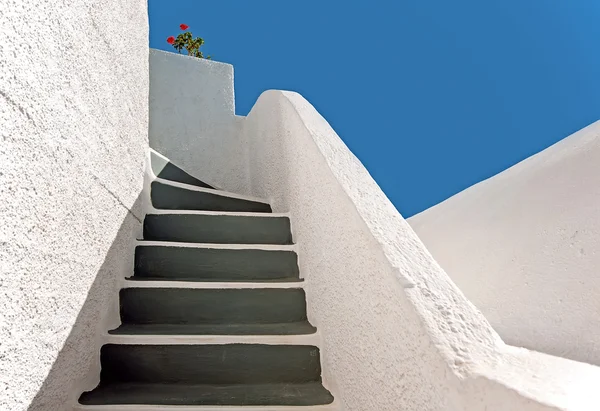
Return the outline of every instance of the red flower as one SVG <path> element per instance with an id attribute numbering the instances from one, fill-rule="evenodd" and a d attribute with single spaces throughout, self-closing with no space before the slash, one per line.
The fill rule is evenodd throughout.
<path id="1" fill-rule="evenodd" d="M 167 38 L 167 43 L 172 44 L 175 42 L 175 37 L 173 36 L 171 36 Z"/>
<path id="2" fill-rule="evenodd" d="M 188 25 L 184 24 L 180 24 L 180 26 L 179 26 L 181 30 L 186 30 L 190 27 Z"/>

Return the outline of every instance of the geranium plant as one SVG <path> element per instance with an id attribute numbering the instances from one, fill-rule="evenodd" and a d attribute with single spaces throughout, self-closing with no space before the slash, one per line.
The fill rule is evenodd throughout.
<path id="1" fill-rule="evenodd" d="M 187 51 L 188 55 L 199 58 L 211 59 L 210 55 L 204 57 L 203 53 L 200 51 L 200 47 L 204 44 L 204 40 L 197 36 L 194 40 L 192 33 L 188 31 L 189 26 L 185 24 L 181 24 L 179 27 L 184 33 L 179 34 L 177 37 L 171 36 L 167 38 L 167 43 L 171 44 L 180 54 L 184 48 Z"/>

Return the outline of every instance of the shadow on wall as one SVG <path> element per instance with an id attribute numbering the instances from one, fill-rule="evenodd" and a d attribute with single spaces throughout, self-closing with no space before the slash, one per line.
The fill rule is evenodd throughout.
<path id="1" fill-rule="evenodd" d="M 108 324 L 109 311 L 111 307 L 118 311 L 118 280 L 124 276 L 128 269 L 133 271 L 133 254 L 136 234 L 141 231 L 142 199 L 140 194 L 122 223 L 89 290 L 88 295 L 65 343 L 40 389 L 28 407 L 28 411 L 65 411 L 74 405 L 82 391 L 93 388 L 99 382 L 101 333 L 115 324 Z"/>

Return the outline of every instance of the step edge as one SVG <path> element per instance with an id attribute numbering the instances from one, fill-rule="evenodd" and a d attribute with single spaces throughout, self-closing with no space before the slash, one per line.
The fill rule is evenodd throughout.
<path id="1" fill-rule="evenodd" d="M 184 183 L 177 182 L 157 177 L 156 176 L 152 182 L 153 184 L 155 182 L 170 186 L 197 192 L 202 192 L 235 199 L 248 201 L 255 202 L 267 205 L 271 206 L 270 205 L 269 201 L 265 199 L 256 197 L 239 194 L 221 190 L 205 188 Z"/>
<path id="2" fill-rule="evenodd" d="M 321 348 L 320 344 L 321 338 L 318 329 L 315 333 L 311 334 L 275 335 L 141 335 L 111 334 L 104 332 L 101 336 L 102 344 L 131 345 L 218 345 L 241 344 L 278 345 L 303 346 L 311 346 Z"/>
<path id="3" fill-rule="evenodd" d="M 295 321 L 271 323 L 230 323 L 232 322 L 217 324 L 181 324 L 169 323 L 153 324 L 121 323 L 118 327 L 107 331 L 108 335 L 112 336 L 116 335 L 135 336 L 166 337 L 171 336 L 204 336 L 208 337 L 229 336 L 233 337 L 238 336 L 242 337 L 247 336 L 285 336 L 289 337 L 294 336 L 303 336 L 316 334 L 317 330 L 307 319 L 300 321 Z M 159 333 L 144 333 L 128 332 L 113 333 L 123 327 L 129 327 L 130 331 L 134 331 L 138 326 L 142 327 L 149 326 L 160 326 L 171 325 L 184 328 L 189 326 L 192 327 L 199 325 L 206 326 L 225 325 L 224 324 L 230 325 L 245 326 L 280 325 L 288 325 L 292 327 L 301 327 L 310 328 L 310 332 L 297 332 L 285 334 L 277 333 L 246 334 L 232 333 L 225 334 L 189 333 L 175 333 L 171 334 Z"/>
<path id="4" fill-rule="evenodd" d="M 195 243 L 185 242 L 163 241 L 136 239 L 135 242 L 135 247 L 151 246 L 188 248 L 209 249 L 243 250 L 255 250 L 278 251 L 288 251 L 297 252 L 298 243 L 290 244 L 233 244 L 211 243 Z"/>
<path id="5" fill-rule="evenodd" d="M 221 189 L 213 184 L 206 183 L 206 182 L 191 174 L 182 167 L 169 159 L 169 158 L 150 147 L 149 146 L 146 156 L 146 168 L 153 180 L 159 178 L 152 167 L 153 163 L 152 159 L 154 155 L 157 157 L 164 163 L 160 169 L 159 174 L 164 168 L 167 164 L 171 164 L 180 170 L 184 173 L 199 181 L 211 186 L 216 190 L 220 190 Z"/>
<path id="6" fill-rule="evenodd" d="M 271 282 L 267 283 L 249 282 L 229 282 L 225 281 L 221 282 L 182 281 L 172 281 L 168 280 L 162 281 L 150 280 L 140 281 L 123 279 L 120 285 L 120 289 L 135 288 L 152 288 L 187 289 L 275 289 L 305 289 L 306 281 L 288 282 Z"/>
<path id="7" fill-rule="evenodd" d="M 161 282 L 163 281 L 177 283 L 237 283 L 235 282 L 244 283 L 260 284 L 283 283 L 306 283 L 303 277 L 283 277 L 266 281 L 261 281 L 261 279 L 248 279 L 245 281 L 234 281 L 230 280 L 218 281 L 208 281 L 204 278 L 189 277 L 187 278 L 183 277 L 167 279 L 168 277 L 148 277 L 137 275 L 132 275 L 124 278 L 124 279 L 133 283 L 142 282 Z M 292 278 L 296 281 L 276 281 L 282 278 Z"/>
<path id="8" fill-rule="evenodd" d="M 286 218 L 291 219 L 290 214 L 286 212 L 276 213 L 252 212 L 230 211 L 195 210 L 189 210 L 179 209 L 175 210 L 171 209 L 157 209 L 153 207 L 149 207 L 146 211 L 145 215 L 191 215 L 214 216 L 234 216 L 245 217 L 268 218 Z"/>
<path id="9" fill-rule="evenodd" d="M 88 405 L 76 404 L 72 411 L 339 411 L 341 410 L 339 401 L 334 396 L 334 400 L 331 404 L 304 406 L 279 406 L 275 405 L 269 406 L 219 406 L 205 405 L 201 406 L 187 405 L 143 405 L 137 404 L 115 405 Z"/>

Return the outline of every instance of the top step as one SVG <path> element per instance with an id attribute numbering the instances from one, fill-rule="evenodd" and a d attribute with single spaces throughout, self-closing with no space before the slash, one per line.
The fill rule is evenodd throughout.
<path id="1" fill-rule="evenodd" d="M 157 177 L 162 179 L 167 180 L 183 183 L 200 187 L 205 188 L 214 189 L 216 188 L 194 177 L 187 173 L 177 166 L 170 162 L 164 166 L 164 167 L 157 175 Z"/>
<path id="2" fill-rule="evenodd" d="M 255 212 L 272 213 L 270 205 L 257 199 L 226 192 L 198 187 L 182 183 L 159 179 L 157 179 L 151 183 L 150 193 L 152 204 L 156 209 L 181 210 L 215 211 L 232 212 Z"/>
<path id="3" fill-rule="evenodd" d="M 186 210 L 228 212 L 250 212 L 271 213 L 272 209 L 268 203 L 261 199 L 223 191 L 204 182 L 189 174 L 174 164 L 166 157 L 150 148 L 149 155 L 149 169 L 152 179 L 150 190 L 150 196 L 153 207 L 159 210 Z"/>
<path id="4" fill-rule="evenodd" d="M 151 170 L 155 177 L 167 180 L 191 185 L 204 188 L 213 189 L 218 189 L 202 181 L 191 175 L 178 166 L 174 164 L 166 157 L 152 149 L 150 149 L 149 158 Z"/>

